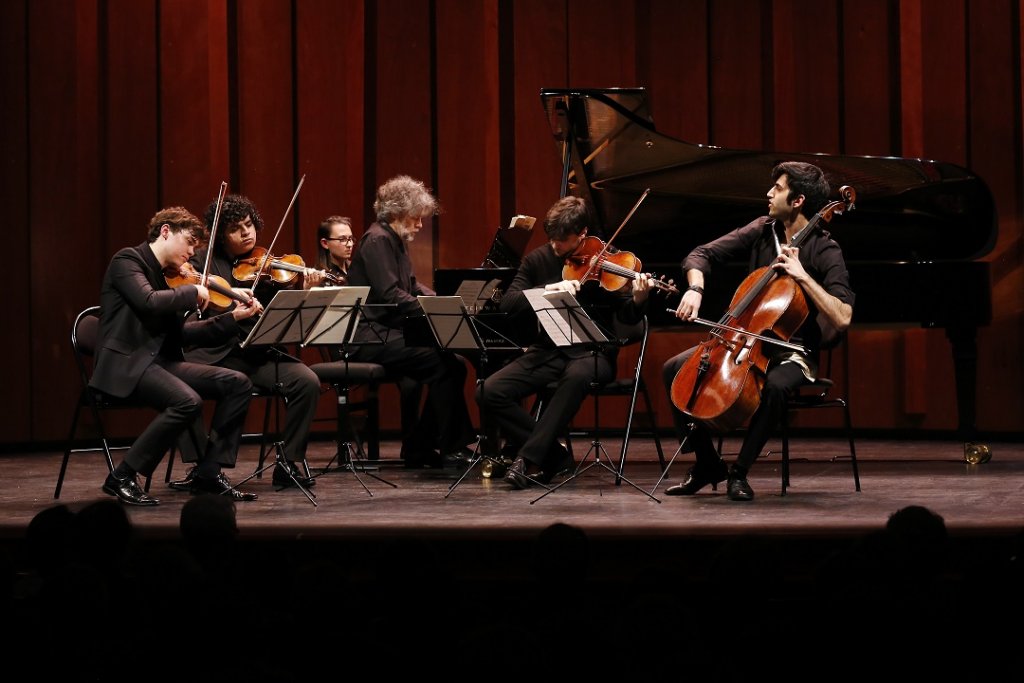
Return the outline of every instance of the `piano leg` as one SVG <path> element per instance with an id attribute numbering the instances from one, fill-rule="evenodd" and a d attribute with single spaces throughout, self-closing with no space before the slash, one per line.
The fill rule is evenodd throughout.
<path id="1" fill-rule="evenodd" d="M 977 328 L 973 326 L 946 327 L 946 335 L 951 343 L 954 366 L 958 417 L 957 435 L 964 443 L 965 459 L 972 463 L 987 462 L 991 455 L 989 449 L 986 445 L 975 443 L 978 435 L 976 426 L 977 402 L 977 349 L 976 338 Z"/>

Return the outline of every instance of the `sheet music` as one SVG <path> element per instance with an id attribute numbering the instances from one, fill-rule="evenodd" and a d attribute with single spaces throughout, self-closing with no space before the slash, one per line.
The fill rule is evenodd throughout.
<path id="1" fill-rule="evenodd" d="M 306 294 L 305 290 L 278 290 L 269 304 L 261 314 L 258 321 L 241 344 L 242 349 L 254 345 L 266 345 L 296 343 L 302 342 L 302 326 L 298 323 Z"/>
<path id="2" fill-rule="evenodd" d="M 442 349 L 457 350 L 473 350 L 483 348 L 483 344 L 469 320 L 463 299 L 459 296 L 418 296 L 417 298 L 426 314 L 428 322 L 438 344 Z"/>
<path id="3" fill-rule="evenodd" d="M 478 280 L 463 280 L 454 295 L 461 297 L 469 314 L 474 315 L 481 311 L 486 304 L 494 298 L 495 290 L 501 286 L 501 281 L 498 277 L 488 281 Z"/>
<path id="4" fill-rule="evenodd" d="M 570 346 L 574 344 L 597 342 L 608 342 L 607 338 L 586 313 L 573 295 L 567 292 L 549 292 L 542 288 L 526 289 L 524 294 L 533 308 L 542 327 L 556 346 Z"/>
<path id="5" fill-rule="evenodd" d="M 343 286 L 341 287 L 314 287 L 309 290 L 311 299 L 318 292 L 316 301 L 323 304 L 323 311 L 304 337 L 303 346 L 315 344 L 344 344 L 352 342 L 361 314 L 361 309 L 358 305 L 366 301 L 370 290 L 370 286 Z M 322 300 L 319 293 L 324 293 Z"/>

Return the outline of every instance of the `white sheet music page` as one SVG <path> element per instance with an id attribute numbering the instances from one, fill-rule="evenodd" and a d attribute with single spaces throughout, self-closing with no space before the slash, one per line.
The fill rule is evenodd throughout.
<path id="1" fill-rule="evenodd" d="M 485 281 L 479 280 L 464 280 L 459 286 L 454 295 L 462 299 L 471 314 L 477 313 L 478 308 L 478 301 L 481 297 L 481 293 L 486 285 Z"/>
<path id="2" fill-rule="evenodd" d="M 543 329 L 556 346 L 566 346 L 571 345 L 570 332 L 570 327 L 551 301 L 544 296 L 549 293 L 543 288 L 524 289 L 523 293 L 533 308 Z"/>

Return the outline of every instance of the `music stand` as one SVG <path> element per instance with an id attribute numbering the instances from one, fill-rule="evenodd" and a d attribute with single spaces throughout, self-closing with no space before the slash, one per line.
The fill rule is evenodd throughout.
<path id="1" fill-rule="evenodd" d="M 602 347 L 618 344 L 610 339 L 589 316 L 572 294 L 564 291 L 546 292 L 542 289 L 531 289 L 523 292 L 533 307 L 542 326 L 554 343 L 559 347 L 580 346 L 588 347 L 594 360 L 594 378 L 597 376 L 598 356 Z M 581 476 L 594 467 L 600 467 L 614 475 L 617 481 L 624 481 L 638 491 L 659 503 L 658 499 L 622 475 L 619 470 L 608 465 L 602 458 L 602 453 L 606 460 L 612 460 L 600 440 L 599 401 L 594 399 L 594 436 L 590 447 L 576 468 L 573 474 L 531 501 L 531 505 Z M 583 465 L 592 454 L 594 460 L 588 465 Z"/>
<path id="2" fill-rule="evenodd" d="M 674 454 L 666 465 L 659 478 L 655 483 L 651 490 L 650 495 L 654 493 L 667 476 L 675 460 L 684 450 L 687 446 L 689 439 L 695 428 L 695 423 L 691 422 L 686 425 L 686 432 Z"/>
<path id="3" fill-rule="evenodd" d="M 436 343 L 441 350 L 456 351 L 477 351 L 480 355 L 482 368 L 486 365 L 488 348 L 476 326 L 476 321 L 469 312 L 461 296 L 419 296 L 418 298 Z M 482 445 L 485 439 L 485 430 L 481 426 L 469 465 L 459 478 L 450 485 L 444 497 L 449 497 L 452 493 L 478 464 L 485 460 L 500 467 L 504 466 L 502 462 L 485 453 Z"/>
<path id="4" fill-rule="evenodd" d="M 323 313 L 322 298 L 315 297 L 307 304 L 310 292 L 303 290 L 278 290 L 274 297 L 262 313 L 259 319 L 240 346 L 246 348 L 253 346 L 266 346 L 276 351 L 275 361 L 275 377 L 278 370 L 282 352 L 274 349 L 278 345 L 290 343 L 300 343 L 303 338 L 303 332 Z M 284 442 L 279 440 L 273 444 L 276 455 L 274 461 L 256 469 L 253 473 L 236 484 L 236 487 L 260 475 L 269 468 L 279 465 L 286 471 L 293 483 L 316 508 L 318 505 L 313 494 L 299 482 L 291 468 L 287 466 L 284 450 Z M 275 382 L 275 387 L 279 386 L 281 382 Z"/>
<path id="5" fill-rule="evenodd" d="M 326 301 L 322 312 L 309 327 L 308 332 L 300 343 L 301 347 L 324 345 L 340 347 L 342 351 L 341 355 L 346 369 L 345 374 L 348 378 L 349 351 L 348 347 L 353 344 L 362 309 L 370 291 L 370 286 L 342 286 L 344 287 L 312 288 L 310 294 L 317 292 L 326 293 L 321 301 Z M 371 498 L 373 494 L 360 477 L 357 470 L 361 469 L 364 473 L 396 489 L 397 485 L 370 472 L 361 457 L 353 457 L 353 451 L 362 454 L 362 447 L 357 438 L 354 450 L 352 440 L 341 441 L 339 433 L 338 449 L 333 457 L 315 478 L 336 470 L 350 471 Z M 331 463 L 339 461 L 339 466 L 331 470 Z"/>

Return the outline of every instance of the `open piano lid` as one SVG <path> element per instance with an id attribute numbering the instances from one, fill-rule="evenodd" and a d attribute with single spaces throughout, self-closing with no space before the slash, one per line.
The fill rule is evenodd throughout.
<path id="1" fill-rule="evenodd" d="M 991 251 L 998 236 L 994 202 L 987 185 L 967 169 L 945 162 L 907 158 L 733 150 L 681 141 L 656 132 L 643 88 L 542 89 L 541 99 L 563 161 L 563 193 L 587 197 L 593 203 L 606 238 L 615 230 L 646 187 L 652 192 L 616 240 L 616 246 L 635 252 L 647 267 L 677 266 L 691 249 L 765 214 L 771 169 L 782 160 L 806 161 L 821 167 L 836 191 L 840 185 L 852 185 L 857 192 L 856 208 L 826 226 L 843 249 L 847 262 L 921 262 L 976 259 Z"/>

